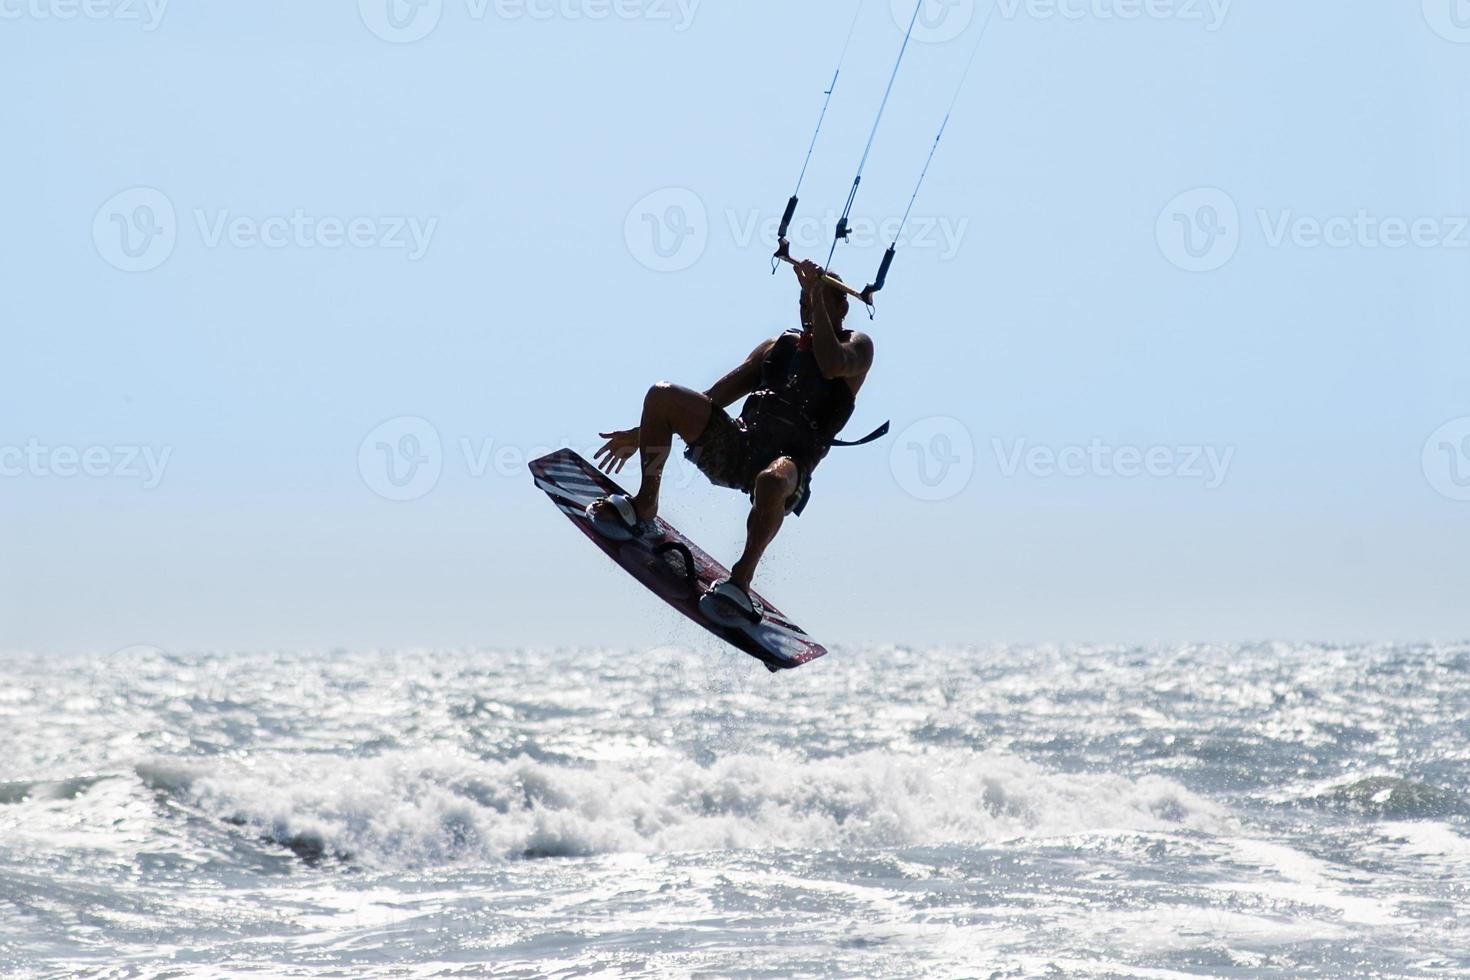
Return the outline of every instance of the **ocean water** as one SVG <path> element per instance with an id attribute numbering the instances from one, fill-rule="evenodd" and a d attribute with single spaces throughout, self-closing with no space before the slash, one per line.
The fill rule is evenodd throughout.
<path id="1" fill-rule="evenodd" d="M 15 977 L 841 976 L 846 977 L 1414 977 L 1470 975 L 1470 645 L 1339 647 L 1267 645 L 1158 648 L 842 649 L 804 669 L 772 676 L 750 658 L 717 649 L 452 651 L 180 654 L 139 647 L 100 657 L 0 656 L 0 976 Z"/>

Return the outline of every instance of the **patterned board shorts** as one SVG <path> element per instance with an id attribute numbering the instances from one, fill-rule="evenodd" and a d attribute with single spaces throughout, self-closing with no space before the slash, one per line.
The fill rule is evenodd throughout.
<path id="1" fill-rule="evenodd" d="M 783 454 L 778 451 L 758 446 L 742 422 L 733 419 L 721 407 L 714 406 L 704 433 L 689 446 L 684 455 L 714 484 L 753 495 L 756 476 Z M 798 467 L 800 484 L 796 492 L 786 502 L 786 513 L 799 515 L 805 507 L 810 495 L 810 472 L 799 460 L 793 460 Z"/>

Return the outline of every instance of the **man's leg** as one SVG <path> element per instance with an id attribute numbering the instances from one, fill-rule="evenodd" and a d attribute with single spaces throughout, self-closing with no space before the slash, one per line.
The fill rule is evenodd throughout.
<path id="1" fill-rule="evenodd" d="M 799 468 L 789 457 L 780 457 L 757 476 L 754 489 L 754 498 L 747 525 L 747 540 L 744 552 L 731 571 L 731 581 L 742 589 L 749 590 L 758 565 L 766 549 L 776 536 L 784 521 L 787 502 L 800 486 Z"/>
<path id="2" fill-rule="evenodd" d="M 649 389 L 644 402 L 639 435 L 642 482 L 632 501 L 640 519 L 646 521 L 652 520 L 658 512 L 662 474 L 672 449 L 672 435 L 677 434 L 688 443 L 696 441 L 707 427 L 714 405 L 702 392 L 662 382 Z"/>

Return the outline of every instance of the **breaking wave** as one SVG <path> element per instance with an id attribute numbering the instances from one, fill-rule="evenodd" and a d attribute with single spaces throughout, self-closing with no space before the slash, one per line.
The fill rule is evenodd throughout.
<path id="1" fill-rule="evenodd" d="M 875 752 L 813 760 L 754 754 L 731 755 L 704 768 L 684 758 L 651 757 L 644 763 L 574 767 L 522 757 L 504 761 L 452 761 L 421 751 L 358 760 L 297 762 L 286 772 L 143 765 L 137 771 L 146 784 L 216 818 L 289 848 L 308 861 L 325 859 L 384 869 L 537 857 L 762 848 L 865 849 L 1118 831 L 1218 831 L 1231 822 L 1223 809 L 1162 778 L 1055 774 L 1014 757 L 953 751 L 911 756 Z"/>

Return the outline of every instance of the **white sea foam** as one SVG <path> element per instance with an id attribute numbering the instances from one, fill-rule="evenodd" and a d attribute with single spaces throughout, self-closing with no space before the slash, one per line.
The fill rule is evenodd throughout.
<path id="1" fill-rule="evenodd" d="M 684 758 L 655 754 L 641 762 L 577 767 L 520 758 L 504 762 L 446 759 L 422 751 L 362 760 L 310 759 L 267 771 L 214 762 L 189 773 L 153 766 L 139 767 L 144 780 L 179 795 L 215 818 L 246 824 L 261 835 L 375 867 L 408 867 L 504 857 L 770 848 L 873 848 L 1058 836 L 1093 832 L 1175 830 L 1217 831 L 1230 821 L 1224 810 L 1164 778 L 1054 774 L 1015 757 L 948 750 L 913 756 L 872 752 L 813 760 L 787 755 L 736 754 L 702 767 Z"/>

